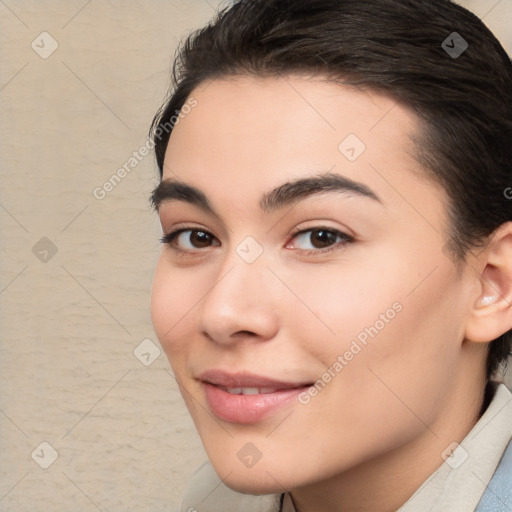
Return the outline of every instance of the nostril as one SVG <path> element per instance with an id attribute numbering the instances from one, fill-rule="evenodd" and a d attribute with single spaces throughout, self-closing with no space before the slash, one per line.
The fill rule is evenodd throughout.
<path id="1" fill-rule="evenodd" d="M 241 335 L 248 336 L 246 335 L 252 336 L 256 336 L 256 334 L 254 332 L 246 330 L 241 330 L 234 333 L 235 337 L 237 335 Z"/>

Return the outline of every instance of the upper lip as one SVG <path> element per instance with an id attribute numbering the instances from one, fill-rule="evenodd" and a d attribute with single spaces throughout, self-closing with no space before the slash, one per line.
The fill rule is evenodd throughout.
<path id="1" fill-rule="evenodd" d="M 230 373 L 219 369 L 212 369 L 201 373 L 198 377 L 199 380 L 218 386 L 223 386 L 229 388 L 245 387 L 285 389 L 292 389 L 311 385 L 311 382 L 302 381 L 298 382 L 286 382 L 247 372 Z"/>

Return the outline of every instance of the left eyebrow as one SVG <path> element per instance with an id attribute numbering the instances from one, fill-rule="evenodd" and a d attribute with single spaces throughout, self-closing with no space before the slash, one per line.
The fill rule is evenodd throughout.
<path id="1" fill-rule="evenodd" d="M 263 211 L 268 212 L 274 211 L 295 203 L 304 198 L 328 192 L 341 192 L 350 195 L 354 195 L 374 200 L 381 203 L 380 199 L 369 187 L 362 183 L 354 181 L 346 177 L 337 174 L 327 173 L 320 176 L 311 177 L 300 179 L 290 182 L 285 183 L 264 195 L 260 201 L 260 206 Z"/>
<path id="2" fill-rule="evenodd" d="M 382 203 L 379 197 L 366 185 L 337 174 L 327 173 L 322 175 L 299 179 L 285 183 L 263 195 L 259 202 L 260 208 L 265 212 L 269 213 L 295 203 L 304 198 L 328 192 L 339 192 L 371 199 L 378 202 Z M 162 203 L 172 201 L 184 201 L 197 206 L 208 213 L 220 218 L 209 202 L 205 194 L 197 188 L 175 179 L 164 179 L 154 190 L 151 196 L 151 203 L 157 211 Z"/>

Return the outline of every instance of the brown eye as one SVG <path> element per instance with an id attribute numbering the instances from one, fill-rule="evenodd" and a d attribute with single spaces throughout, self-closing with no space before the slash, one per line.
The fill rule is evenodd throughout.
<path id="1" fill-rule="evenodd" d="M 169 245 L 179 251 L 180 250 L 184 252 L 207 248 L 214 245 L 220 245 L 217 239 L 210 233 L 206 231 L 194 229 L 181 229 L 165 235 L 161 240 L 164 243 Z"/>
<path id="2" fill-rule="evenodd" d="M 207 233 L 203 231 L 197 231 L 189 231 L 190 235 L 188 235 L 189 241 L 190 239 L 190 244 L 197 248 L 201 248 L 208 247 L 212 242 L 212 237 Z"/>
<path id="3" fill-rule="evenodd" d="M 317 228 L 301 231 L 294 236 L 293 247 L 295 249 L 311 252 L 321 252 L 347 243 L 353 241 L 352 237 L 336 230 L 324 228 Z"/>
<path id="4" fill-rule="evenodd" d="M 323 230 L 312 230 L 310 236 L 310 241 L 312 246 L 316 248 L 322 248 L 327 247 L 337 242 L 337 235 L 331 231 Z"/>

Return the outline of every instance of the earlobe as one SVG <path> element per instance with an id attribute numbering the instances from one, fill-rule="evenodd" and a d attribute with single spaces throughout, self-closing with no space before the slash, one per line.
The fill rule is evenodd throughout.
<path id="1" fill-rule="evenodd" d="M 512 221 L 503 225 L 491 236 L 486 248 L 478 257 L 478 268 L 483 269 L 477 276 L 481 292 L 470 312 L 470 316 L 466 325 L 466 339 L 475 342 L 489 342 L 497 338 L 512 328 Z"/>

